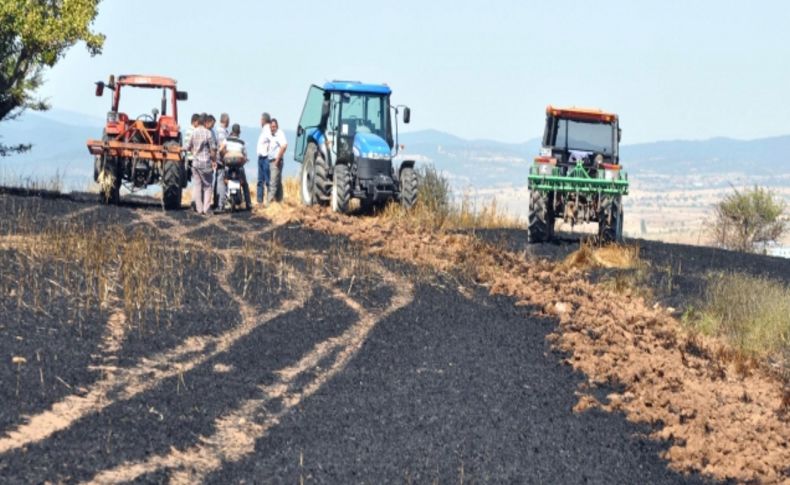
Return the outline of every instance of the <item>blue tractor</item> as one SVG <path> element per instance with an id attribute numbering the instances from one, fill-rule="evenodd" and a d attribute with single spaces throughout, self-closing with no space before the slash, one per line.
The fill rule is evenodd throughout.
<path id="1" fill-rule="evenodd" d="M 403 106 L 392 106 L 390 102 L 391 90 L 388 86 L 345 81 L 333 81 L 321 87 L 313 85 L 309 90 L 297 130 L 295 160 L 301 164 L 300 187 L 301 200 L 306 205 L 330 205 L 334 212 L 348 213 L 351 198 L 358 198 L 363 211 L 372 210 L 392 200 L 398 201 L 407 209 L 413 207 L 417 200 L 418 180 L 413 161 L 403 161 L 396 171 L 392 161 L 399 153 L 397 119 L 402 109 L 404 123 L 410 122 L 410 108 Z"/>

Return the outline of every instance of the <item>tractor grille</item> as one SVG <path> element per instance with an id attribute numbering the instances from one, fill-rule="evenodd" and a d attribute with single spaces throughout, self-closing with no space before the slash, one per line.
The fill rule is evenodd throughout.
<path id="1" fill-rule="evenodd" d="M 359 159 L 357 163 L 357 176 L 361 179 L 372 179 L 379 175 L 391 176 L 391 160 L 383 160 Z"/>

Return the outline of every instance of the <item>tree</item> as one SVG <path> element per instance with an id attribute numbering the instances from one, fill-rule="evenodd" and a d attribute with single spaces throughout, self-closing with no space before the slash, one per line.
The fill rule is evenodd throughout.
<path id="1" fill-rule="evenodd" d="M 43 82 L 42 74 L 45 69 L 54 66 L 63 56 L 67 50 L 78 42 L 83 40 L 92 56 L 101 52 L 105 37 L 101 34 L 94 33 L 90 28 L 97 14 L 99 0 L 0 0 L 0 121 L 14 119 L 28 109 L 41 111 L 49 108 L 45 101 L 35 97 L 35 92 Z M 0 156 L 29 149 L 29 145 L 7 147 L 0 145 Z"/>
<path id="2" fill-rule="evenodd" d="M 764 251 L 769 243 L 777 241 L 785 232 L 788 228 L 788 220 L 784 215 L 786 207 L 786 203 L 769 190 L 756 186 L 752 189 L 741 192 L 735 189 L 715 206 L 715 219 L 713 225 L 713 232 L 714 240 L 719 247 L 745 252 L 756 252 L 761 246 Z"/>

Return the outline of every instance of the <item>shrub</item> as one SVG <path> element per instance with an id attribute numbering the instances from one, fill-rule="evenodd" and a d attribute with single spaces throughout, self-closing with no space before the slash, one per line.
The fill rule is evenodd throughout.
<path id="1" fill-rule="evenodd" d="M 705 334 L 723 337 L 735 348 L 745 355 L 757 357 L 787 354 L 790 350 L 790 288 L 776 281 L 764 278 L 758 278 L 742 274 L 716 274 L 711 276 L 705 295 L 705 300 L 699 312 L 687 319 L 695 329 Z"/>
<path id="2" fill-rule="evenodd" d="M 442 226 L 450 214 L 451 208 L 451 191 L 448 179 L 432 166 L 427 166 L 417 171 L 419 181 L 418 200 L 419 210 L 423 211 L 431 215 L 434 219 L 436 227 Z"/>
<path id="3" fill-rule="evenodd" d="M 769 190 L 759 187 L 742 192 L 735 190 L 716 205 L 715 210 L 715 218 L 712 229 L 714 241 L 719 247 L 744 252 L 755 252 L 761 245 L 764 251 L 768 244 L 777 240 L 783 235 L 787 228 L 788 224 L 784 214 L 786 204 Z"/>

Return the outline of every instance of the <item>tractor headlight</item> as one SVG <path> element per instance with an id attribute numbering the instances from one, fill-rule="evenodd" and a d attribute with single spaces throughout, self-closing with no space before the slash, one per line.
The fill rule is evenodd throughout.
<path id="1" fill-rule="evenodd" d="M 604 164 L 600 164 L 603 171 L 603 179 L 610 181 L 616 181 L 620 179 L 620 173 L 621 167 L 618 165 Z"/>
<path id="2" fill-rule="evenodd" d="M 542 157 L 551 157 L 552 155 L 552 149 L 549 147 L 545 148 L 541 148 L 540 155 Z"/>
<path id="3" fill-rule="evenodd" d="M 554 158 L 542 156 L 535 159 L 535 174 L 542 176 L 549 176 L 553 175 L 554 168 L 556 167 L 557 160 Z"/>
<path id="4" fill-rule="evenodd" d="M 107 113 L 107 122 L 111 123 L 115 123 L 118 122 L 118 113 L 113 111 Z"/>
<path id="5" fill-rule="evenodd" d="M 537 171 L 538 175 L 544 176 L 548 176 L 552 175 L 554 166 L 549 164 L 541 163 L 542 164 L 537 164 Z"/>
<path id="6" fill-rule="evenodd" d="M 371 159 L 372 160 L 386 160 L 390 159 L 390 155 L 383 153 L 368 153 L 363 155 L 363 158 Z"/>

